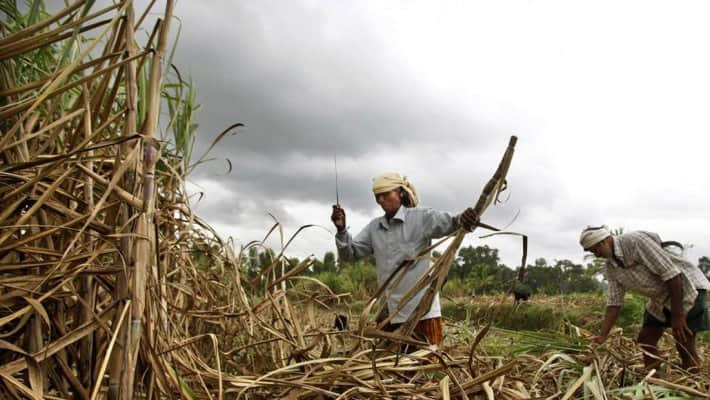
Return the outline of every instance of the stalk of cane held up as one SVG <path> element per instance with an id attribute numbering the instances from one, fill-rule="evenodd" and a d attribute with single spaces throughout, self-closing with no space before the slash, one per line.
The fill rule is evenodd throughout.
<path id="1" fill-rule="evenodd" d="M 402 334 L 411 335 L 417 323 L 429 310 L 436 294 L 439 293 L 445 281 L 452 263 L 466 233 L 461 227 L 457 232 L 452 242 L 430 269 L 430 272 L 422 277 L 413 288 L 404 295 L 395 311 L 390 314 L 395 314 L 410 300 L 423 289 L 426 288 L 426 292 L 414 311 L 399 329 Z M 494 174 L 484 187 L 474 208 L 478 216 L 482 216 L 485 211 L 505 185 L 505 178 L 509 169 L 517 140 L 517 136 L 511 136 L 508 146 Z M 423 256 L 419 254 L 417 258 Z"/>

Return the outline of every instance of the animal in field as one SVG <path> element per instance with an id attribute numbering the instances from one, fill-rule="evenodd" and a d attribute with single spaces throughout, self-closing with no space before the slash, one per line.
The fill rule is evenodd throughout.
<path id="1" fill-rule="evenodd" d="M 336 314 L 334 322 L 333 328 L 339 331 L 347 330 L 348 328 L 348 318 L 346 315 L 340 314 Z"/>
<path id="2" fill-rule="evenodd" d="M 516 304 L 518 304 L 521 300 L 524 301 L 528 301 L 531 295 L 529 292 L 523 292 L 516 290 L 513 291 L 515 305 Z"/>
<path id="3" fill-rule="evenodd" d="M 514 297 L 514 303 L 517 304 L 521 301 L 528 301 L 532 293 L 531 288 L 527 284 L 518 281 L 514 287 L 512 292 Z"/>

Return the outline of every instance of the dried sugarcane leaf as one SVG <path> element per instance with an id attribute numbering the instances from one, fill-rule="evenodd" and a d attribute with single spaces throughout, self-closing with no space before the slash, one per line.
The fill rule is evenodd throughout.
<path id="1" fill-rule="evenodd" d="M 42 400 L 42 393 L 39 394 L 34 391 L 26 386 L 21 382 L 8 374 L 0 373 L 0 378 L 8 384 L 17 389 L 25 395 L 32 399 L 37 400 Z"/>
<path id="2" fill-rule="evenodd" d="M 47 326 L 50 326 L 51 324 L 49 316 L 46 310 L 40 301 L 29 297 L 23 296 L 22 298 L 31 305 L 37 315 L 41 316 L 43 321 L 45 322 Z"/>

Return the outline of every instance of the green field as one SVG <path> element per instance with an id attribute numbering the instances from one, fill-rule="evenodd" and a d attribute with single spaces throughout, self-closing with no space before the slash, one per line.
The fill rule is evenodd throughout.
<path id="1" fill-rule="evenodd" d="M 442 313 L 446 322 L 445 345 L 455 347 L 468 340 L 480 329 L 490 323 L 493 329 L 481 343 L 488 354 L 510 355 L 513 350 L 517 351 L 522 350 L 511 345 L 530 332 L 537 332 L 559 338 L 582 335 L 593 335 L 597 333 L 604 314 L 606 298 L 604 293 L 549 296 L 545 295 L 534 296 L 528 301 L 515 305 L 509 295 L 494 295 L 448 298 L 442 298 Z M 628 293 L 615 330 L 616 334 L 633 339 L 639 331 L 644 311 L 644 299 L 638 296 Z M 346 302 L 335 308 L 340 312 L 357 316 L 362 311 L 365 301 L 359 300 Z M 701 354 L 710 354 L 710 331 L 698 334 L 698 341 L 701 348 Z M 547 350 L 543 344 L 539 346 L 531 346 L 526 352 L 539 353 Z M 668 347 L 673 344 L 669 329 L 662 345 Z M 705 364 L 710 365 L 709 361 L 706 356 Z"/>

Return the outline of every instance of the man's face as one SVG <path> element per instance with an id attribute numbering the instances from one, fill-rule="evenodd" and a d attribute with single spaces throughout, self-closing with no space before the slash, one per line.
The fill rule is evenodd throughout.
<path id="1" fill-rule="evenodd" d="M 375 195 L 375 199 L 377 203 L 381 206 L 387 216 L 390 217 L 395 215 L 401 205 L 401 189 L 398 188 L 393 190 Z"/>
<path id="2" fill-rule="evenodd" d="M 601 241 L 587 249 L 586 250 L 594 254 L 596 256 L 594 257 L 609 259 L 612 257 L 612 247 L 611 243 L 612 241 L 611 237 L 607 237 L 607 238 Z"/>

